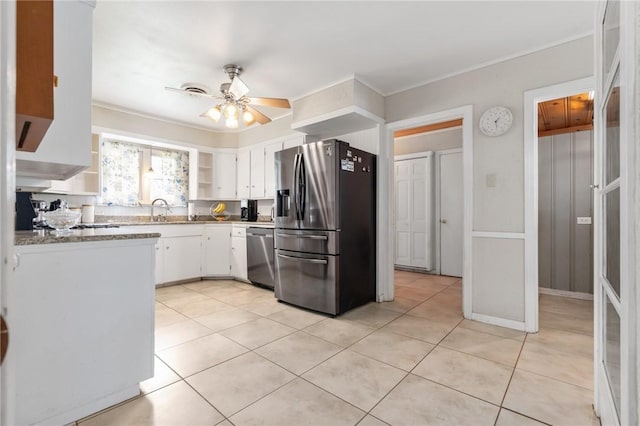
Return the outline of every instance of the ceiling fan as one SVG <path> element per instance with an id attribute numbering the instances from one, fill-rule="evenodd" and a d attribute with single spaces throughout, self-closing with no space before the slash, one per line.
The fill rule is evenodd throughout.
<path id="1" fill-rule="evenodd" d="M 226 126 L 230 128 L 238 128 L 240 117 L 247 127 L 257 121 L 260 124 L 271 123 L 271 119 L 256 109 L 252 105 L 266 106 L 280 108 L 291 108 L 289 100 L 281 98 L 247 97 L 249 90 L 248 86 L 238 77 L 243 70 L 240 66 L 233 64 L 226 64 L 223 69 L 231 81 L 220 85 L 220 95 L 211 94 L 201 85 L 193 83 L 186 83 L 179 88 L 165 87 L 166 90 L 183 93 L 190 95 L 222 100 L 222 101 L 201 115 L 217 122 L 224 116 Z"/>

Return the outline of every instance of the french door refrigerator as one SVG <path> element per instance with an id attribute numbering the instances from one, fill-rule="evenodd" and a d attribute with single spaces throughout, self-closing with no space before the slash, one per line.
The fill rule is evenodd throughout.
<path id="1" fill-rule="evenodd" d="M 376 156 L 372 154 L 350 147 L 348 143 L 334 139 L 306 144 L 275 153 L 276 204 L 275 225 L 275 258 L 276 272 L 275 295 L 279 300 L 298 306 L 333 315 L 337 315 L 362 304 L 375 300 L 376 280 L 376 238 L 375 234 L 376 218 Z"/>

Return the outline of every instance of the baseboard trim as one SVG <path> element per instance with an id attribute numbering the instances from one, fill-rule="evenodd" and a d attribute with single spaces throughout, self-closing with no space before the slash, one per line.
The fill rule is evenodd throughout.
<path id="1" fill-rule="evenodd" d="M 585 300 L 593 300 L 594 298 L 592 294 L 579 292 L 574 292 L 547 288 L 539 287 L 538 291 L 540 295 L 541 294 L 563 297 L 578 299 Z"/>
<path id="2" fill-rule="evenodd" d="M 436 275 L 434 271 L 432 270 L 428 270 L 423 268 L 419 268 L 401 265 L 394 265 L 394 270 L 398 270 L 401 271 L 418 273 L 432 275 Z"/>
<path id="3" fill-rule="evenodd" d="M 524 322 L 511 320 L 477 313 L 473 313 L 469 319 L 476 321 L 498 326 L 514 329 L 520 331 L 526 331 Z"/>

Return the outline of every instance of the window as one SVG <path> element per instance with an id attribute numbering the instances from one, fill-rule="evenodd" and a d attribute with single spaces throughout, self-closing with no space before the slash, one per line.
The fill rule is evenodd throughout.
<path id="1" fill-rule="evenodd" d="M 186 206 L 188 199 L 189 163 L 189 152 L 185 150 L 159 148 L 129 142 L 110 139 L 103 139 L 101 149 L 101 203 L 105 204 L 125 206 L 135 206 L 143 203 L 149 205 L 154 198 L 164 198 L 170 206 Z"/>

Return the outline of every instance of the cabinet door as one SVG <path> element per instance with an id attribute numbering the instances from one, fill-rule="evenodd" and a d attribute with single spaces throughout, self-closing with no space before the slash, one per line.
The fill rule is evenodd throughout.
<path id="1" fill-rule="evenodd" d="M 163 274 L 164 266 L 163 262 L 164 246 L 164 239 L 159 238 L 155 245 L 155 272 L 154 274 L 155 278 L 154 283 L 156 286 L 164 283 L 164 272 Z"/>
<path id="2" fill-rule="evenodd" d="M 214 153 L 213 176 L 213 199 L 236 199 L 236 153 Z"/>
<path id="3" fill-rule="evenodd" d="M 275 163 L 274 156 L 275 152 L 282 150 L 283 143 L 279 142 L 274 144 L 271 144 L 265 147 L 264 166 L 264 196 L 267 198 L 275 198 Z"/>
<path id="4" fill-rule="evenodd" d="M 236 193 L 238 199 L 245 199 L 251 197 L 250 186 L 250 168 L 251 160 L 250 151 L 239 151 L 237 155 L 237 195 Z"/>
<path id="5" fill-rule="evenodd" d="M 248 280 L 247 265 L 246 237 L 233 236 L 231 239 L 231 244 L 232 248 L 231 253 L 231 275 L 237 278 Z"/>
<path id="6" fill-rule="evenodd" d="M 163 268 L 164 282 L 170 282 L 199 277 L 201 276 L 201 236 L 187 236 L 185 237 L 176 237 L 164 238 Z"/>
<path id="7" fill-rule="evenodd" d="M 251 186 L 250 191 L 251 198 L 265 198 L 265 178 L 264 174 L 265 170 L 265 151 L 263 147 L 259 148 L 256 148 L 250 151 L 251 172 L 250 175 Z"/>
<path id="8" fill-rule="evenodd" d="M 227 276 L 231 275 L 230 269 L 231 261 L 231 227 L 227 225 L 214 225 L 206 227 L 203 237 L 203 248 L 202 269 L 204 276 Z"/>

